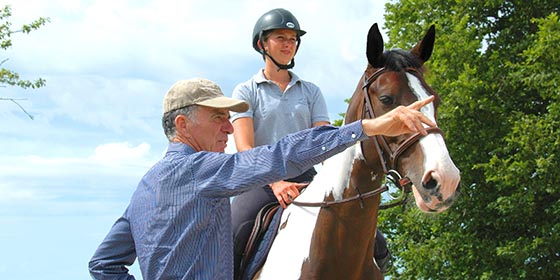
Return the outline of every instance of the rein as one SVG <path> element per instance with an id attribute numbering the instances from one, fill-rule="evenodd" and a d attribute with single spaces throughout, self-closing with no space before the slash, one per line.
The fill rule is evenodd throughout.
<path id="1" fill-rule="evenodd" d="M 388 190 L 388 185 L 384 184 L 383 186 L 377 189 L 371 191 L 364 194 L 359 194 L 355 196 L 335 201 L 310 202 L 303 202 L 293 201 L 290 203 L 297 206 L 310 207 L 327 207 L 348 202 L 355 200 L 360 199 L 360 204 L 363 209 L 363 199 L 378 195 Z"/>
<path id="2" fill-rule="evenodd" d="M 297 206 L 308 207 L 327 207 L 352 201 L 359 199 L 362 210 L 363 208 L 363 199 L 364 199 L 378 195 L 388 190 L 389 188 L 389 184 L 392 184 L 402 186 L 404 191 L 405 197 L 401 200 L 406 201 L 406 194 L 411 191 L 410 189 L 412 184 L 408 178 L 401 178 L 399 173 L 394 170 L 390 170 L 386 177 L 388 182 L 384 183 L 380 188 L 361 194 L 361 193 L 355 196 L 335 201 L 310 202 L 306 202 L 292 201 L 291 203 Z M 401 204 L 400 202 L 390 204 L 381 206 L 380 209 L 384 209 L 392 207 Z M 406 190 L 404 188 L 408 187 Z"/>

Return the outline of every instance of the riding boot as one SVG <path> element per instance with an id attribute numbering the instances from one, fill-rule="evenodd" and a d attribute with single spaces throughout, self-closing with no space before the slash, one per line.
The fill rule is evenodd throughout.
<path id="1" fill-rule="evenodd" d="M 392 256 L 387 246 L 386 240 L 381 231 L 377 229 L 375 240 L 375 248 L 374 257 L 375 261 L 379 268 L 382 274 L 384 274 L 388 272 L 392 266 Z"/>

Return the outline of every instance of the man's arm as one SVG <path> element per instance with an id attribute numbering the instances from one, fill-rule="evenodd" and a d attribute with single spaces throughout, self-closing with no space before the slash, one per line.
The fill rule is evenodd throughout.
<path id="1" fill-rule="evenodd" d="M 297 176 L 306 170 L 353 145 L 358 141 L 365 140 L 368 136 L 379 135 L 393 136 L 402 134 L 419 132 L 424 135 L 427 133 L 424 126 L 436 126 L 433 122 L 418 110 L 418 109 L 432 101 L 433 97 L 422 101 L 418 101 L 407 107 L 401 106 L 377 118 L 361 120 L 340 127 L 322 126 L 300 131 L 281 138 L 277 143 L 269 146 L 261 146 L 245 151 L 234 154 L 214 153 L 199 153 L 193 154 L 189 169 L 194 173 L 193 178 L 198 178 L 198 190 L 202 195 L 212 197 L 221 197 L 234 196 L 257 186 L 261 186 L 286 178 Z M 290 196 L 287 193 L 281 196 Z"/>
<path id="2" fill-rule="evenodd" d="M 134 276 L 129 274 L 126 266 L 131 266 L 134 262 L 136 258 L 136 253 L 129 223 L 125 218 L 122 217 L 118 220 L 117 220 L 104 240 L 99 246 L 89 263 L 89 271 L 93 279 L 111 279 L 134 280 Z"/>

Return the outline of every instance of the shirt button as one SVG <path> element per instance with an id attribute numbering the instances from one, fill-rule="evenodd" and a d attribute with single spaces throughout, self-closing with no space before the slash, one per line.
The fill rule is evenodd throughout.
<path id="1" fill-rule="evenodd" d="M 356 138 L 356 134 L 352 133 L 351 136 L 352 139 L 355 139 Z"/>
<path id="2" fill-rule="evenodd" d="M 326 149 L 325 145 L 324 147 L 323 145 L 322 150 L 325 151 Z"/>

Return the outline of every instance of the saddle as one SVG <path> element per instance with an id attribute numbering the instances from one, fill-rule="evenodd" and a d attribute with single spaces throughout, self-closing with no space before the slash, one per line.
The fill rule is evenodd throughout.
<path id="1" fill-rule="evenodd" d="M 257 272 L 263 265 L 277 233 L 283 209 L 277 201 L 266 205 L 258 212 L 255 223 L 246 245 L 243 256 L 241 260 L 239 273 L 240 277 L 239 279 L 252 279 Z"/>

